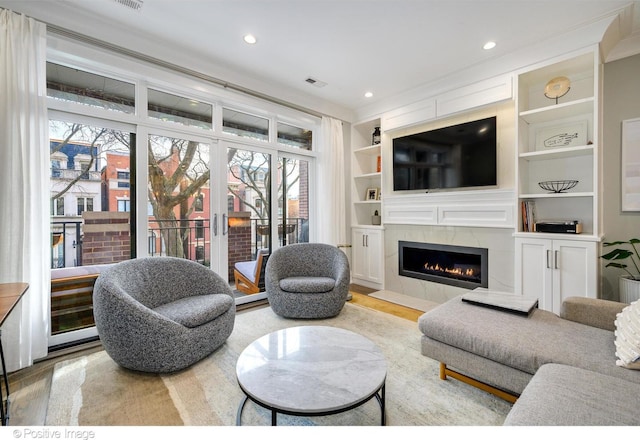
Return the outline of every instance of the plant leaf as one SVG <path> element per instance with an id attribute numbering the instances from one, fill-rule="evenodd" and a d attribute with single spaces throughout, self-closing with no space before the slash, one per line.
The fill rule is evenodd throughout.
<path id="1" fill-rule="evenodd" d="M 632 254 L 634 253 L 627 250 L 621 249 L 616 249 L 606 254 L 601 256 L 601 258 L 608 260 L 620 260 L 628 258 L 635 254 Z"/>
<path id="2" fill-rule="evenodd" d="M 627 265 L 619 263 L 617 263 L 611 262 L 613 263 L 609 263 L 604 267 L 614 267 L 622 269 L 624 269 L 628 266 Z"/>

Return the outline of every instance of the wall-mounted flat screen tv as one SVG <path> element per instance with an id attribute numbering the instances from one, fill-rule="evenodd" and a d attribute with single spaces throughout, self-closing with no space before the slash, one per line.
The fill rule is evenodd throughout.
<path id="1" fill-rule="evenodd" d="M 393 191 L 412 190 L 435 190 L 493 186 L 497 185 L 497 151 L 496 116 L 405 136 L 393 139 Z"/>

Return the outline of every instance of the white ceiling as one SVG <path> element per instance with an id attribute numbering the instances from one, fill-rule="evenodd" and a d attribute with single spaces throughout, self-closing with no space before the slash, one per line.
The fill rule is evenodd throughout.
<path id="1" fill-rule="evenodd" d="M 140 10 L 135 11 L 112 0 L 0 0 L 0 6 L 29 15 L 44 22 L 199 71 L 211 76 L 287 100 L 315 102 L 318 108 L 328 105 L 351 111 L 435 81 L 441 81 L 456 71 L 500 59 L 546 40 L 552 46 L 564 33 L 615 15 L 632 2 L 608 0 L 243 0 L 144 0 Z M 257 45 L 247 45 L 241 38 L 247 33 L 253 33 L 258 39 Z M 304 81 L 309 77 L 328 83 L 320 89 Z M 495 40 L 498 46 L 489 52 L 481 47 L 489 40 Z M 374 93 L 373 99 L 363 97 L 366 90 Z"/>

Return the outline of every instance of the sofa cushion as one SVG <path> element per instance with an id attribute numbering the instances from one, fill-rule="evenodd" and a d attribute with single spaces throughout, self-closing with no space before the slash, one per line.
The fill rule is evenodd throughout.
<path id="1" fill-rule="evenodd" d="M 215 294 L 209 295 L 200 295 L 185 297 L 169 303 L 156 307 L 153 310 L 167 318 L 176 322 L 186 327 L 194 328 L 209 322 L 228 311 L 234 305 L 234 299 L 229 295 Z"/>
<path id="2" fill-rule="evenodd" d="M 640 391 L 640 385 L 606 375 L 564 365 L 554 364 L 547 364 L 542 366 L 531 380 L 505 419 L 504 425 L 535 426 L 550 426 L 627 425 L 636 426 L 640 418 L 640 406 L 636 405 Z"/>
<path id="3" fill-rule="evenodd" d="M 615 363 L 619 366 L 631 369 L 640 369 L 640 300 L 632 302 L 629 306 L 624 308 L 622 312 L 618 314 L 615 323 L 616 328 L 615 333 L 615 339 L 616 355 L 618 359 Z"/>
<path id="4" fill-rule="evenodd" d="M 325 277 L 312 277 L 297 276 L 293 277 L 284 278 L 279 281 L 279 285 L 282 290 L 287 292 L 308 293 L 322 293 L 331 291 L 335 286 L 336 282 L 333 278 Z"/>
<path id="5" fill-rule="evenodd" d="M 527 317 L 462 302 L 460 297 L 456 297 L 422 315 L 419 319 L 419 328 L 425 336 L 435 340 L 527 373 L 534 374 L 543 365 L 549 363 L 558 363 L 578 367 L 640 383 L 640 373 L 615 366 L 615 337 L 613 332 L 563 319 L 551 312 L 540 309 L 536 309 Z"/>

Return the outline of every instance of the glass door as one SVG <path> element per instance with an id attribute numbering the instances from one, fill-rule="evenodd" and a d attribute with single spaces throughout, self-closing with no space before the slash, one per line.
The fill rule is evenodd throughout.
<path id="1" fill-rule="evenodd" d="M 305 159 L 283 156 L 278 159 L 278 246 L 285 246 L 289 244 L 309 242 L 309 179 L 310 161 Z"/>
<path id="2" fill-rule="evenodd" d="M 211 261 L 217 253 L 212 248 L 212 221 L 209 201 L 211 196 L 211 173 L 210 169 L 211 157 L 210 144 L 192 139 L 162 135 L 150 134 L 148 138 L 148 162 L 147 251 L 149 256 L 169 256 L 191 260 L 216 269 L 216 262 Z"/>
<path id="3" fill-rule="evenodd" d="M 222 223 L 223 240 L 227 242 L 227 269 L 229 281 L 236 294 L 236 302 L 241 303 L 264 298 L 264 269 L 268 256 L 273 248 L 272 233 L 271 210 L 272 154 L 244 144 L 227 143 L 226 195 L 227 207 Z"/>
<path id="4" fill-rule="evenodd" d="M 49 346 L 61 345 L 97 336 L 93 315 L 92 282 L 100 271 L 100 267 L 135 257 L 135 203 L 136 199 L 134 162 L 136 137 L 135 128 L 129 125 L 51 111 L 49 125 L 50 142 L 47 147 L 50 160 L 50 238 L 51 272 L 50 325 Z M 77 281 L 77 277 L 85 277 L 87 281 Z"/>

